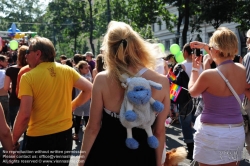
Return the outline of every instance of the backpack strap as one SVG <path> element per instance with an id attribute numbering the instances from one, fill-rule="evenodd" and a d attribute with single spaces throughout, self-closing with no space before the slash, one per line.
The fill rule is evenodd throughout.
<path id="1" fill-rule="evenodd" d="M 149 69 L 146 68 L 142 68 L 135 76 L 135 77 L 139 77 L 143 74 Z"/>

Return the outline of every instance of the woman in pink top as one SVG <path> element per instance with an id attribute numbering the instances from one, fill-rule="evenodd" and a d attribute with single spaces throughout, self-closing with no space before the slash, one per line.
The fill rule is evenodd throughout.
<path id="1" fill-rule="evenodd" d="M 243 121 L 240 109 L 240 104 L 232 93 L 219 73 L 220 71 L 229 82 L 242 101 L 245 88 L 244 82 L 246 82 L 246 71 L 242 64 L 232 62 L 234 57 L 238 52 L 238 43 L 236 35 L 230 30 L 224 27 L 220 27 L 215 31 L 210 39 L 209 46 L 208 44 L 195 41 L 190 43 L 191 48 L 205 49 L 210 55 L 218 67 L 215 69 L 207 69 L 199 76 L 198 69 L 201 65 L 201 57 L 197 57 L 193 56 L 192 70 L 189 85 L 189 93 L 194 97 L 202 95 L 205 105 L 200 119 L 196 118 L 196 123 L 200 123 L 194 136 L 194 151 L 193 158 L 199 162 L 200 166 L 214 165 L 237 166 L 242 157 L 242 153 L 245 139 L 245 135 L 243 125 Z"/>

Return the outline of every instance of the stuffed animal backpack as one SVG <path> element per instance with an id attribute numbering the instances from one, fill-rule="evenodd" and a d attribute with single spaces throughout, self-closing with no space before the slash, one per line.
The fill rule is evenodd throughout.
<path id="1" fill-rule="evenodd" d="M 164 105 L 160 102 L 153 99 L 152 96 L 151 87 L 152 87 L 158 90 L 162 89 L 162 85 L 152 81 L 141 77 L 135 77 L 129 78 L 127 74 L 123 74 L 120 80 L 122 85 L 125 89 L 124 99 L 120 111 L 120 120 L 123 126 L 127 128 L 127 133 L 126 146 L 131 149 L 138 149 L 139 143 L 133 138 L 132 133 L 132 128 L 135 127 L 145 129 L 148 136 L 147 142 L 151 148 L 157 148 L 159 143 L 157 138 L 153 135 L 151 127 L 154 122 L 156 117 L 156 113 L 160 113 L 164 109 Z"/>

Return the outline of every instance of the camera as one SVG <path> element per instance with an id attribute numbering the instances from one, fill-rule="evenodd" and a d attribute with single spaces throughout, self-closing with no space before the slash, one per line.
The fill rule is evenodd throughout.
<path id="1" fill-rule="evenodd" d="M 193 52 L 192 53 L 196 55 L 198 58 L 201 54 L 201 53 L 200 49 L 193 49 Z"/>

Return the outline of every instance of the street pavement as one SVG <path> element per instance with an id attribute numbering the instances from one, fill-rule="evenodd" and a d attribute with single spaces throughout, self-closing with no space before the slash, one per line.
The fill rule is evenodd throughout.
<path id="1" fill-rule="evenodd" d="M 167 127 L 166 128 L 166 150 L 169 151 L 173 148 L 177 148 L 178 147 L 183 146 L 186 148 L 185 144 L 183 141 L 183 137 L 180 124 L 176 123 L 175 123 Z M 244 147 L 243 154 L 243 159 L 240 163 L 240 166 L 250 166 L 250 162 L 246 159 L 250 159 L 250 157 L 247 152 L 245 148 Z M 74 141 L 73 144 L 73 151 L 79 151 L 81 147 L 81 142 L 83 134 L 82 131 L 81 131 L 79 135 L 79 141 Z M 75 153 L 73 154 L 72 154 L 70 166 L 74 166 L 75 159 L 76 160 L 78 160 L 79 154 L 80 153 Z M 189 159 L 185 159 L 183 162 L 179 163 L 179 166 L 187 166 L 191 164 L 191 162 Z"/>
<path id="2" fill-rule="evenodd" d="M 182 146 L 186 147 L 184 141 L 183 143 L 183 138 L 181 130 L 180 124 L 173 124 L 167 127 L 166 128 L 166 150 L 168 151 L 172 149 L 172 148 L 176 148 Z M 75 166 L 77 161 L 78 161 L 79 156 L 79 152 L 81 147 L 83 133 L 82 130 L 80 130 L 79 135 L 79 140 L 77 141 L 73 141 L 72 152 L 70 163 L 69 165 L 71 166 Z M 250 166 L 250 162 L 246 159 L 250 159 L 250 157 L 246 151 L 246 150 L 244 147 L 243 154 L 243 159 L 240 163 L 240 166 Z M 190 165 L 191 161 L 187 159 L 186 158 L 183 162 L 179 163 L 179 166 L 185 166 Z M 2 151 L 2 146 L 0 142 L 0 155 Z M 22 142 L 22 138 L 23 140 L 22 136 L 19 141 Z M 1 166 L 1 162 L 0 164 Z"/>

